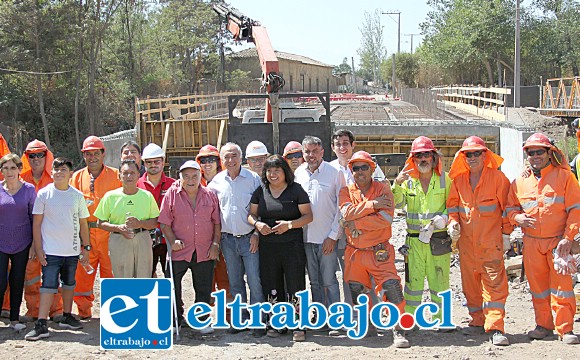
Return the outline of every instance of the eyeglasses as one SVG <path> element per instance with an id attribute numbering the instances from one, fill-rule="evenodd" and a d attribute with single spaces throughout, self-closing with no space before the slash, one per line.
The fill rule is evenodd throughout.
<path id="1" fill-rule="evenodd" d="M 366 171 L 370 169 L 370 166 L 365 164 L 366 165 L 357 166 L 353 166 L 352 169 L 353 172 L 364 171 Z"/>
<path id="2" fill-rule="evenodd" d="M 215 162 L 217 162 L 218 158 L 219 157 L 213 156 L 206 156 L 208 157 L 204 157 L 200 158 L 199 162 L 202 164 L 207 164 Z"/>
<path id="3" fill-rule="evenodd" d="M 547 152 L 546 151 L 545 149 L 540 149 L 536 150 L 529 150 L 527 151 L 527 155 L 530 157 L 537 156 L 535 155 L 539 156 L 543 155 Z"/>
<path id="4" fill-rule="evenodd" d="M 286 155 L 286 159 L 295 159 L 302 158 L 303 156 L 302 152 L 297 152 L 293 153 Z"/>
<path id="5" fill-rule="evenodd" d="M 145 160 L 145 164 L 148 166 L 154 165 L 158 165 L 162 164 L 163 160 L 159 159 L 155 159 L 157 160 Z"/>
<path id="6" fill-rule="evenodd" d="M 484 151 L 482 150 L 477 150 L 479 151 L 468 152 L 464 152 L 465 156 L 468 158 L 476 157 L 480 157 Z"/>
<path id="7" fill-rule="evenodd" d="M 40 152 L 38 153 L 32 153 L 28 154 L 29 159 L 42 158 L 43 158 L 47 155 L 46 154 L 45 152 Z"/>
<path id="8" fill-rule="evenodd" d="M 416 153 L 412 156 L 417 159 L 427 158 L 432 156 L 432 152 L 423 152 L 419 153 Z"/>

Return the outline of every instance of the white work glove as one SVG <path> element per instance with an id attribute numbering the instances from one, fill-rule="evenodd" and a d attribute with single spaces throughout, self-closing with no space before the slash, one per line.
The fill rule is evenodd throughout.
<path id="1" fill-rule="evenodd" d="M 454 221 L 452 221 L 449 225 L 447 230 L 448 234 L 451 238 L 454 243 L 458 241 L 460 237 L 460 226 L 458 222 Z"/>
<path id="2" fill-rule="evenodd" d="M 570 254 L 563 256 L 565 257 L 560 257 L 556 251 L 554 251 L 554 268 L 557 273 L 564 275 L 571 275 L 577 272 L 577 265 L 576 260 L 574 256 Z"/>
<path id="3" fill-rule="evenodd" d="M 435 228 L 435 229 L 440 230 L 445 228 L 447 224 L 448 218 L 448 216 L 446 215 L 437 215 L 433 217 L 431 221 L 433 224 Z"/>
<path id="4" fill-rule="evenodd" d="M 511 246 L 510 235 L 508 234 L 502 234 L 503 246 L 503 251 L 505 252 L 509 250 L 510 250 Z"/>
<path id="5" fill-rule="evenodd" d="M 419 240 L 424 243 L 429 243 L 433 234 L 435 228 L 432 221 L 430 223 L 425 226 L 421 228 L 419 235 Z"/>

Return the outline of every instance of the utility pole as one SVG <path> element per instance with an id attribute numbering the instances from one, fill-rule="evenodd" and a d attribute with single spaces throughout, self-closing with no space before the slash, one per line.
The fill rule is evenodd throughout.
<path id="1" fill-rule="evenodd" d="M 416 36 L 421 35 L 417 33 L 413 33 L 411 34 L 402 34 L 405 36 L 410 36 L 411 40 L 410 39 L 411 49 L 411 55 L 413 52 L 413 37 Z"/>
<path id="2" fill-rule="evenodd" d="M 515 48 L 514 71 L 514 107 L 519 109 L 520 105 L 520 0 L 516 0 L 516 18 L 515 41 Z"/>
<path id="3" fill-rule="evenodd" d="M 398 22 L 397 20 L 398 28 L 398 39 L 397 54 L 400 53 L 400 48 L 401 40 L 400 42 L 401 30 L 400 32 L 401 24 L 400 18 L 401 16 L 401 12 L 399 11 L 394 11 L 390 12 L 382 12 L 383 15 L 398 15 Z"/>
<path id="4" fill-rule="evenodd" d="M 357 81 L 355 72 L 354 61 L 354 57 L 351 57 L 352 67 L 352 77 L 354 85 L 354 93 L 357 94 Z"/>
<path id="5" fill-rule="evenodd" d="M 395 54 L 392 54 L 392 86 L 393 100 L 396 96 L 396 71 Z"/>

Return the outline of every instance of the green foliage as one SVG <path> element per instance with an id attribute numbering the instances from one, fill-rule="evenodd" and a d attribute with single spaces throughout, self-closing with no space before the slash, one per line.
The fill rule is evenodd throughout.
<path id="1" fill-rule="evenodd" d="M 361 29 L 359 29 L 361 33 L 361 47 L 357 50 L 361 60 L 357 74 L 367 80 L 372 81 L 379 86 L 382 82 L 380 71 L 380 67 L 386 58 L 387 52 L 383 42 L 383 26 L 381 22 L 380 12 L 377 8 L 373 13 L 365 12 L 364 15 L 365 19 Z"/>
<path id="2" fill-rule="evenodd" d="M 400 53 L 395 55 L 395 68 L 397 80 L 402 82 L 407 87 L 415 87 L 417 86 L 419 71 L 419 57 L 417 54 L 405 53 Z M 381 64 L 381 76 L 385 79 L 390 79 L 392 76 L 392 57 L 390 57 Z"/>
<path id="3" fill-rule="evenodd" d="M 334 75 L 338 75 L 348 73 L 349 75 L 352 71 L 352 67 L 348 64 L 348 58 L 346 57 L 344 57 L 342 62 L 341 64 L 334 67 L 332 71 L 333 76 Z"/>
<path id="4" fill-rule="evenodd" d="M 568 162 L 572 161 L 574 157 L 578 154 L 578 145 L 577 147 L 578 142 L 575 136 L 568 136 L 556 142 L 556 146 L 563 151 L 566 155 L 568 159 Z"/>

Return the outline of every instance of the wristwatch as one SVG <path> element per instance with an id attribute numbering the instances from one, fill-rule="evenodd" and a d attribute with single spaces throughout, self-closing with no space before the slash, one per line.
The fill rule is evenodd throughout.
<path id="1" fill-rule="evenodd" d="M 289 221 L 288 224 L 288 229 L 292 229 L 293 227 L 292 221 Z"/>
<path id="2" fill-rule="evenodd" d="M 217 246 L 218 250 L 220 249 L 220 244 L 216 242 L 214 242 L 211 244 Z"/>
<path id="3" fill-rule="evenodd" d="M 86 251 L 91 251 L 92 248 L 91 245 L 82 245 L 83 249 L 88 250 Z"/>

